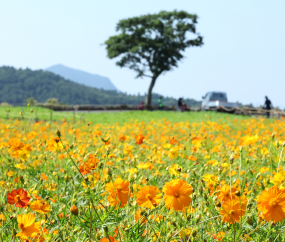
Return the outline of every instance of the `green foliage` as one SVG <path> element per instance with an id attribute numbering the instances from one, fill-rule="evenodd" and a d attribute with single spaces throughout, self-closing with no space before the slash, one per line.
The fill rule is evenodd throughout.
<path id="1" fill-rule="evenodd" d="M 58 104 L 58 99 L 56 98 L 51 98 L 47 100 L 46 103 L 47 104 L 55 105 Z"/>
<path id="2" fill-rule="evenodd" d="M 40 70 L 34 71 L 27 69 L 16 69 L 12 67 L 2 66 L 4 67 L 0 67 L 0 102 L 6 102 L 14 105 L 27 103 L 27 100 L 36 100 L 41 103 L 45 103 L 48 99 L 53 98 L 58 99 L 58 102 L 72 105 L 79 104 L 88 104 L 113 105 L 117 104 L 138 105 L 143 101 L 145 101 L 145 95 L 130 95 L 120 92 L 93 88 L 67 80 L 58 75 L 56 75 L 50 72 Z M 170 106 L 175 105 L 177 101 L 172 98 L 164 98 L 163 101 L 165 105 Z M 185 100 L 188 105 L 194 106 L 198 106 L 201 104 L 193 99 Z M 160 95 L 156 94 L 152 94 L 156 104 Z"/>
<path id="3" fill-rule="evenodd" d="M 38 101 L 36 100 L 32 97 L 31 97 L 27 99 L 26 102 L 28 104 L 31 106 L 35 106 L 36 105 Z"/>
<path id="4" fill-rule="evenodd" d="M 152 89 L 158 76 L 163 73 L 171 70 L 178 65 L 178 62 L 184 57 L 182 53 L 187 47 L 194 46 L 200 46 L 203 44 L 202 37 L 198 34 L 196 32 L 197 15 L 188 14 L 186 11 L 176 11 L 170 12 L 162 11 L 157 14 L 150 14 L 122 20 L 117 24 L 116 30 L 120 32 L 118 35 L 110 37 L 105 43 L 109 59 L 110 58 L 122 57 L 116 64 L 122 67 L 128 67 L 136 72 L 138 77 L 149 76 L 152 80 L 148 94 L 148 103 L 151 104 L 151 97 Z M 187 34 L 198 35 L 193 39 L 189 39 Z"/>

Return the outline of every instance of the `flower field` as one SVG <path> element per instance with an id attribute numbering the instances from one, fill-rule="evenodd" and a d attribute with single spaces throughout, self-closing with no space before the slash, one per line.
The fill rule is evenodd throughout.
<path id="1" fill-rule="evenodd" d="M 148 122 L 133 121 L 122 124 L 98 124 L 88 123 L 46 122 L 30 123 L 14 120 L 0 120 L 0 160 L 1 164 L 0 187 L 1 191 L 0 210 L 0 242 L 9 241 L 99 241 L 106 242 L 129 241 L 136 242 L 159 241 L 285 241 L 285 203 L 284 168 L 285 124 L 284 120 L 246 119 L 222 119 L 212 120 L 206 119 L 193 122 L 170 122 L 165 119 Z"/>

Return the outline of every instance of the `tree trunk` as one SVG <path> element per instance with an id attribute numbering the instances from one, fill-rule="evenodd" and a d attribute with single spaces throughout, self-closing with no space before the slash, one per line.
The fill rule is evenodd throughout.
<path id="1" fill-rule="evenodd" d="M 155 84 L 156 80 L 158 76 L 153 76 L 151 82 L 150 86 L 149 87 L 148 93 L 146 106 L 147 110 L 151 110 L 152 93 L 152 90 Z"/>

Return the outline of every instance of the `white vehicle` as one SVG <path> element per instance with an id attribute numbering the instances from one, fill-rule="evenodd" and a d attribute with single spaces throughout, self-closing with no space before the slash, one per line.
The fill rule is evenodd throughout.
<path id="1" fill-rule="evenodd" d="M 212 108 L 218 108 L 218 109 L 223 107 L 228 109 L 232 109 L 239 106 L 238 105 L 237 103 L 231 103 L 227 101 L 227 94 L 224 92 L 209 92 L 204 96 L 202 98 L 203 100 L 201 105 L 201 109 L 204 110 L 209 110 Z"/>

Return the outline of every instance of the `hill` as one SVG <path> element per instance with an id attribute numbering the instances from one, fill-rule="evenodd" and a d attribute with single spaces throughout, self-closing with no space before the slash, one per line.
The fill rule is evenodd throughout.
<path id="1" fill-rule="evenodd" d="M 87 72 L 79 70 L 64 66 L 64 65 L 59 64 L 50 67 L 45 70 L 61 76 L 67 79 L 77 83 L 86 85 L 87 86 L 94 87 L 99 89 L 110 90 L 118 90 L 110 80 L 109 78 L 94 74 L 91 74 Z"/>
<path id="2" fill-rule="evenodd" d="M 128 95 L 124 93 L 110 90 L 106 90 L 89 87 L 67 80 L 60 76 L 47 71 L 26 69 L 16 69 L 12 67 L 4 66 L 0 68 L 0 102 L 6 102 L 15 105 L 23 104 L 31 96 L 39 102 L 43 103 L 50 98 L 57 98 L 59 102 L 72 105 L 79 104 L 93 104 L 110 105 L 115 104 L 138 105 L 140 102 L 145 100 L 145 96 L 137 95 Z M 164 104 L 170 106 L 176 103 L 175 99 L 166 97 L 164 100 Z M 186 99 L 187 105 L 196 106 L 200 105 L 200 103 L 192 99 Z M 160 95 L 153 93 L 153 104 L 157 104 L 157 101 Z"/>

